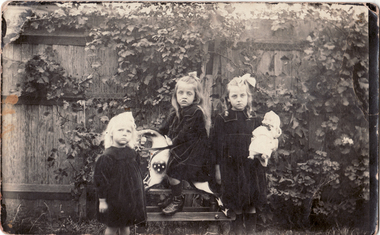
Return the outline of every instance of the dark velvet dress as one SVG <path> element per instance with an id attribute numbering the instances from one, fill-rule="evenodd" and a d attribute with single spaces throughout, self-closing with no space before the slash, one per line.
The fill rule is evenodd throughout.
<path id="1" fill-rule="evenodd" d="M 249 156 L 249 146 L 251 142 L 252 132 L 256 126 L 254 120 L 248 116 L 246 111 L 238 111 L 228 110 L 228 111 L 216 117 L 212 134 L 212 148 L 216 158 L 216 162 L 220 165 L 221 175 L 221 196 L 223 204 L 228 208 L 235 211 L 240 210 L 248 210 L 253 206 L 257 207 L 266 202 L 266 179 L 265 168 L 261 166 L 260 162 L 256 157 L 254 160 L 246 158 Z"/>
<path id="2" fill-rule="evenodd" d="M 114 147 L 110 147 L 105 150 L 103 154 L 96 162 L 94 174 L 94 182 L 97 189 L 98 198 L 105 198 L 108 205 L 108 210 L 103 213 L 99 213 L 99 201 L 97 210 L 98 214 L 98 220 L 110 227 L 122 227 L 129 226 L 145 222 L 147 217 L 146 211 L 145 196 L 142 175 L 139 166 L 137 153 L 129 147 L 120 148 Z"/>
<path id="3" fill-rule="evenodd" d="M 212 165 L 210 161 L 210 145 L 205 126 L 202 110 L 196 105 L 191 105 L 179 110 L 179 118 L 177 117 L 175 112 L 172 111 L 164 124 L 159 130 L 161 134 L 166 135 L 173 141 L 173 147 L 170 151 L 170 156 L 168 164 L 167 175 L 170 177 L 180 180 L 199 182 L 209 181 L 211 178 L 210 170 Z"/>

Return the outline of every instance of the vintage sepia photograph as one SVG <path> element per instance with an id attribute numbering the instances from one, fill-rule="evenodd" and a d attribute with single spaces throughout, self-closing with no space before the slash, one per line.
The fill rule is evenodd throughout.
<path id="1" fill-rule="evenodd" d="M 9 1 L 2 4 L 1 33 L 2 102 L 1 167 L 1 229 L 4 234 L 75 234 L 112 235 L 147 234 L 252 235 L 323 235 L 370 235 L 378 233 L 378 100 L 379 79 L 378 6 L 367 3 L 206 2 L 114 1 Z"/>

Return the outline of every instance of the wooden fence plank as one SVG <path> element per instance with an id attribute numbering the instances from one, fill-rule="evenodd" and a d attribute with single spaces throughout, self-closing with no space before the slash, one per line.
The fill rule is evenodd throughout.
<path id="1" fill-rule="evenodd" d="M 22 44 L 21 47 L 21 59 L 23 63 L 25 63 L 30 59 L 32 58 L 33 54 L 33 45 L 31 44 Z"/>
<path id="2" fill-rule="evenodd" d="M 87 192 L 86 188 L 84 188 L 81 195 L 79 199 L 78 206 L 79 216 L 80 220 L 84 220 L 85 219 L 87 215 L 86 216 L 87 206 L 87 202 L 86 198 Z"/>
<path id="3" fill-rule="evenodd" d="M 52 129 L 54 133 L 53 144 L 54 142 L 53 147 L 57 148 L 57 155 L 55 155 L 57 163 L 56 162 L 54 166 L 46 168 L 48 172 L 47 177 L 47 183 L 51 184 L 55 184 L 57 182 L 55 178 L 54 170 L 57 169 L 59 163 L 61 158 L 66 155 L 65 150 L 64 148 L 60 148 L 59 143 L 59 139 L 64 139 L 64 137 L 63 132 L 60 125 L 60 112 L 62 112 L 65 110 L 60 106 L 53 106 L 52 113 Z M 73 176 L 71 175 L 69 171 L 69 177 Z M 64 112 L 63 115 L 65 114 Z"/>
<path id="4" fill-rule="evenodd" d="M 21 107 L 17 107 L 16 112 L 14 115 L 9 116 L 11 120 L 10 122 L 13 128 L 14 128 L 11 132 L 10 140 L 11 140 L 10 144 L 12 147 L 8 149 L 11 151 L 10 154 L 9 162 L 12 168 L 12 174 L 8 176 L 11 177 L 13 182 L 27 182 L 28 178 L 27 174 L 28 174 L 27 162 L 25 158 L 25 155 L 21 149 L 19 141 L 20 141 L 22 135 L 24 135 L 22 127 L 25 124 L 20 122 L 22 116 L 22 112 Z"/>
<path id="5" fill-rule="evenodd" d="M 72 60 L 73 64 L 73 72 L 72 76 L 73 76 L 76 78 L 82 78 L 86 72 L 87 74 L 88 72 L 89 71 L 85 69 L 85 65 L 87 61 L 86 58 L 85 49 L 84 47 L 74 46 L 72 47 L 73 51 L 72 52 L 76 59 L 77 60 Z"/>
<path id="6" fill-rule="evenodd" d="M 19 67 L 18 65 L 17 69 L 22 67 L 24 63 L 22 53 L 23 55 L 23 50 L 21 45 L 14 45 L 13 50 L 13 58 L 12 58 L 14 62 L 19 64 Z M 21 76 L 17 76 L 18 74 L 12 69 L 11 68 L 11 73 L 13 73 L 12 78 L 12 87 L 10 88 L 15 88 L 18 83 L 22 84 L 23 81 L 21 80 L 22 78 Z"/>
<path id="7" fill-rule="evenodd" d="M 73 185 L 65 184 L 28 184 L 8 183 L 3 183 L 2 186 L 2 191 L 5 192 L 24 192 L 33 193 L 37 192 L 50 193 L 70 193 L 72 188 L 73 188 Z"/>
<path id="8" fill-rule="evenodd" d="M 8 44 L 3 48 L 2 61 L 2 72 L 3 74 L 1 87 L 2 85 L 2 90 L 1 90 L 3 95 L 8 95 L 10 94 L 10 90 L 14 87 L 15 80 L 13 78 L 13 73 L 17 72 L 17 68 L 15 65 L 17 64 L 13 57 L 13 51 L 14 45 L 12 44 Z"/>
<path id="9" fill-rule="evenodd" d="M 39 105 L 39 112 L 38 129 L 39 133 L 37 141 L 38 141 L 38 150 L 35 163 L 38 168 L 38 173 L 34 179 L 33 183 L 47 183 L 47 159 L 49 155 L 50 150 L 53 148 L 53 144 L 52 139 L 48 138 L 48 127 L 52 121 L 50 113 L 52 106 L 45 106 Z"/>
<path id="10" fill-rule="evenodd" d="M 17 133 L 18 139 L 14 142 L 17 146 L 17 151 L 13 154 L 16 154 L 16 158 L 23 162 L 19 167 L 18 171 L 21 171 L 20 174 L 23 175 L 24 181 L 19 181 L 22 182 L 27 182 L 27 178 L 26 174 L 28 173 L 27 168 L 27 160 L 28 156 L 25 151 L 27 144 L 28 140 L 32 138 L 36 138 L 35 136 L 31 136 L 29 132 L 27 134 L 25 130 L 25 129 L 29 130 L 29 122 L 30 120 L 25 118 L 26 106 L 24 105 L 20 106 L 14 106 L 16 110 L 15 116 L 17 116 L 17 120 L 18 120 L 16 129 L 15 130 Z"/>
<path id="11" fill-rule="evenodd" d="M 18 111 L 17 107 L 14 107 L 16 113 L 12 114 L 9 114 L 2 116 L 2 159 L 3 163 L 2 168 L 2 180 L 8 182 L 12 182 L 20 180 L 23 180 L 22 176 L 22 172 L 16 168 L 22 167 L 23 161 L 19 160 L 20 156 L 18 153 L 17 138 L 18 140 L 17 129 L 17 118 L 15 117 Z M 4 109 L 5 104 L 2 108 Z"/>
<path id="12" fill-rule="evenodd" d="M 38 149 L 39 141 L 38 143 L 39 135 L 41 135 L 45 134 L 39 132 L 38 126 L 39 116 L 39 106 L 37 105 L 32 105 L 28 107 L 27 119 L 28 117 L 29 122 L 26 124 L 29 125 L 29 138 L 25 140 L 27 141 L 26 144 L 29 148 L 30 155 L 27 156 L 23 155 L 25 157 L 25 161 L 28 162 L 28 166 L 26 170 L 23 172 L 26 172 L 28 178 L 27 181 L 18 183 L 34 183 L 33 180 L 35 176 L 39 172 L 38 165 L 35 164 L 35 162 L 39 156 Z"/>
<path id="13" fill-rule="evenodd" d="M 272 58 L 274 54 L 274 52 L 272 51 L 267 51 L 265 52 L 264 52 L 260 61 L 257 67 L 257 73 L 260 74 L 264 74 L 268 73 L 269 75 L 273 75 L 274 73 L 274 66 L 272 62 Z"/>
<path id="14" fill-rule="evenodd" d="M 31 105 L 33 106 L 29 106 L 29 114 L 30 114 L 29 118 L 30 122 L 27 124 L 30 126 L 29 133 L 29 137 L 30 138 L 26 139 L 27 143 L 31 147 L 30 151 L 31 155 L 29 156 L 24 156 L 27 163 L 26 169 L 27 175 L 26 174 L 27 179 L 25 183 L 35 183 L 35 179 L 40 170 L 37 163 L 39 156 L 40 157 L 38 149 L 39 149 L 39 136 L 44 134 L 39 132 L 38 124 L 39 120 L 39 105 Z M 42 165 L 41 168 L 45 168 Z"/>
<path id="15" fill-rule="evenodd" d="M 68 58 L 71 58 L 69 52 L 69 46 L 63 45 L 52 45 L 53 50 L 57 52 L 57 61 L 65 70 L 68 74 L 71 74 L 71 66 L 72 60 Z"/>
<path id="16" fill-rule="evenodd" d="M 57 108 L 54 106 L 45 106 L 45 107 L 49 108 L 49 113 L 46 118 L 47 119 L 46 124 L 46 137 L 47 135 L 46 141 L 49 145 L 49 148 L 47 148 L 47 155 L 45 159 L 44 158 L 45 168 L 45 175 L 43 181 L 47 184 L 50 182 L 49 167 L 47 159 L 50 155 L 53 148 L 57 149 L 57 141 L 58 143 L 56 136 L 59 135 L 60 130 L 59 125 L 57 126 L 55 122 L 54 111 Z"/>
<path id="17" fill-rule="evenodd" d="M 243 57 L 241 53 L 242 52 L 241 49 L 232 49 L 227 49 L 227 51 L 229 51 L 228 59 L 232 61 L 228 61 L 228 63 L 235 69 L 231 70 L 226 69 L 229 73 L 229 80 L 231 80 L 235 77 L 243 75 L 243 70 L 245 69 L 246 65 L 244 65 L 242 61 Z M 222 66 L 224 66 L 223 63 Z"/>
<path id="18" fill-rule="evenodd" d="M 283 52 L 281 51 L 275 50 L 274 53 L 273 57 L 274 67 L 274 74 L 275 76 L 279 76 L 282 72 L 282 64 L 281 57 L 283 56 Z"/>
<path id="19" fill-rule="evenodd" d="M 300 63 L 299 58 L 301 58 L 301 51 L 293 51 L 293 56 L 291 66 L 290 65 L 292 79 L 291 82 L 291 88 L 293 91 L 295 86 L 296 80 L 297 76 L 298 78 L 299 65 L 301 65 L 297 63 Z"/>
<path id="20" fill-rule="evenodd" d="M 34 44 L 33 47 L 33 55 L 43 55 L 46 49 L 46 48 L 51 47 L 51 46 L 43 44 Z"/>
<path id="21" fill-rule="evenodd" d="M 220 40 L 215 40 L 211 48 L 212 51 L 208 52 L 210 53 L 210 57 L 212 57 L 212 63 L 211 70 L 212 74 L 211 75 L 213 79 L 213 80 L 212 84 L 216 84 L 213 89 L 212 94 L 217 94 L 221 97 L 222 95 L 220 91 L 221 85 L 222 80 L 223 82 L 223 74 L 221 74 L 223 67 L 222 69 L 221 62 L 221 54 L 223 53 L 220 48 Z M 211 116 L 215 116 L 216 114 L 214 113 L 218 113 L 217 109 L 217 105 L 220 101 L 216 99 L 213 99 L 211 114 Z"/>
<path id="22" fill-rule="evenodd" d="M 8 176 L 7 182 L 24 182 L 25 179 L 23 170 L 25 169 L 25 162 L 22 154 L 22 150 L 19 145 L 19 142 L 21 134 L 20 128 L 27 123 L 22 123 L 20 127 L 20 125 L 19 118 L 22 115 L 19 113 L 23 112 L 22 108 L 18 106 L 14 106 L 15 113 L 11 115 L 5 115 L 3 118 L 3 124 L 7 130 L 10 124 L 12 130 L 4 136 L 3 135 L 3 140 L 8 140 L 2 147 L 3 154 L 2 157 L 4 161 L 3 169 L 7 167 L 7 171 L 4 171 L 3 175 L 3 179 Z"/>
<path id="23" fill-rule="evenodd" d="M 277 76 L 275 79 L 275 89 L 279 89 L 281 88 L 290 90 L 291 88 L 291 82 L 292 78 L 291 69 L 290 70 L 291 65 L 290 60 L 283 59 L 292 57 L 292 51 L 288 52 L 280 51 L 275 51 L 274 62 L 274 72 L 275 76 Z"/>

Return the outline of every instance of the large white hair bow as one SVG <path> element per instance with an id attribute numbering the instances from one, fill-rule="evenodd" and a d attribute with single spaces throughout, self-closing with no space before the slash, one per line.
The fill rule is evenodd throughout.
<path id="1" fill-rule="evenodd" d="M 248 82 L 251 86 L 255 87 L 256 83 L 256 79 L 249 74 L 246 74 L 238 78 L 242 79 L 238 82 L 240 83 L 244 83 Z"/>

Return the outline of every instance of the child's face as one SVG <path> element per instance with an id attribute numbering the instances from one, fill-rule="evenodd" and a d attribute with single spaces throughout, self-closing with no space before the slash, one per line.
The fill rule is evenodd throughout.
<path id="1" fill-rule="evenodd" d="M 131 141 L 132 137 L 132 128 L 128 125 L 124 123 L 119 123 L 115 129 L 112 134 L 113 144 L 114 147 L 124 147 Z"/>
<path id="2" fill-rule="evenodd" d="M 248 95 L 246 89 L 246 87 L 242 86 L 230 86 L 229 91 L 229 95 L 228 99 L 231 104 L 232 108 L 232 110 L 239 111 L 241 111 L 245 109 L 247 105 L 248 101 Z"/>
<path id="3" fill-rule="evenodd" d="M 195 89 L 194 85 L 184 82 L 178 82 L 177 87 L 176 95 L 177 101 L 181 108 L 186 107 L 192 104 L 194 100 L 195 96 Z"/>

